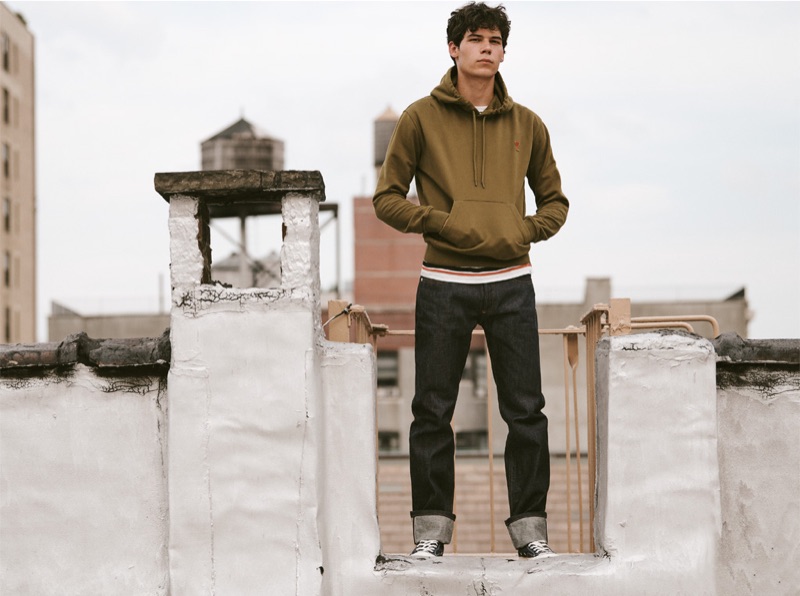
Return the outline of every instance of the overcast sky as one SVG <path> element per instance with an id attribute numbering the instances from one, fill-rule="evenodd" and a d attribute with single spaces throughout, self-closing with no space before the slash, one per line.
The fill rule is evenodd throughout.
<path id="1" fill-rule="evenodd" d="M 390 105 L 397 111 L 430 92 L 450 65 L 445 38 L 446 19 L 459 2 L 130 2 L 9 2 L 5 4 L 24 15 L 36 40 L 39 339 L 46 340 L 46 318 L 53 300 L 84 313 L 159 309 L 159 278 L 168 280 L 167 204 L 153 189 L 154 173 L 200 169 L 200 143 L 243 116 L 286 143 L 286 169 L 321 170 L 330 200 L 340 203 L 343 228 L 343 278 L 352 279 L 352 196 L 371 195 L 374 188 L 372 121 Z M 581 301 L 585 278 L 611 276 L 614 295 L 635 300 L 703 298 L 717 301 L 745 286 L 752 311 L 751 338 L 800 337 L 800 3 L 592 3 L 506 1 L 512 27 L 502 72 L 512 98 L 536 111 L 547 124 L 571 209 L 567 224 L 555 238 L 533 247 L 534 279 L 540 301 Z M 270 228 L 253 227 L 251 249 L 258 255 L 280 246 Z M 332 284 L 335 269 L 329 259 L 323 260 L 323 286 Z M 215 237 L 214 256 L 221 259 L 233 248 Z M 323 253 L 333 253 L 333 233 L 323 231 Z"/>

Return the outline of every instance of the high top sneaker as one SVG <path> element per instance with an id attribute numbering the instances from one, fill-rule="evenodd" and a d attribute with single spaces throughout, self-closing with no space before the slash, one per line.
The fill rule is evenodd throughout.
<path id="1" fill-rule="evenodd" d="M 549 546 L 545 540 L 540 540 L 536 541 L 533 541 L 518 549 L 518 554 L 520 557 L 529 558 L 542 557 L 540 558 L 555 556 L 556 554 Z"/>
<path id="2" fill-rule="evenodd" d="M 443 555 L 444 548 L 444 544 L 437 540 L 421 540 L 416 546 L 409 556 L 417 558 L 422 558 L 439 557 Z"/>

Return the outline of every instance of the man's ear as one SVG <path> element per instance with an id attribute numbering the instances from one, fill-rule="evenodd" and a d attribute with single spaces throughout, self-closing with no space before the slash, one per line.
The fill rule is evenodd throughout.
<path id="1" fill-rule="evenodd" d="M 449 41 L 448 44 L 449 53 L 450 57 L 454 59 L 458 57 L 459 48 L 453 41 Z"/>

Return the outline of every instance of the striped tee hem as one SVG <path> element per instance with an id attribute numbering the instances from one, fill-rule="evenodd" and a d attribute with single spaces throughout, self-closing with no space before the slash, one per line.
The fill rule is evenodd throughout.
<path id="1" fill-rule="evenodd" d="M 467 284 L 483 284 L 509 280 L 532 274 L 532 266 L 528 264 L 519 265 L 498 269 L 486 269 L 450 268 L 431 265 L 427 263 L 423 263 L 420 275 L 424 278 L 443 282 Z"/>

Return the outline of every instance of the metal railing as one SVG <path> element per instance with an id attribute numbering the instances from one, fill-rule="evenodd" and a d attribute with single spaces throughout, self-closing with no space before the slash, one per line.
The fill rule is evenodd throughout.
<path id="1" fill-rule="evenodd" d="M 571 326 L 561 329 L 539 329 L 539 335 L 558 335 L 562 336 L 563 354 L 565 430 L 566 443 L 565 456 L 566 472 L 567 548 L 568 552 L 594 552 L 595 544 L 592 531 L 595 517 L 596 453 L 595 351 L 598 341 L 605 335 L 613 336 L 628 334 L 635 330 L 667 328 L 680 328 L 693 333 L 692 321 L 710 324 L 714 338 L 719 335 L 719 324 L 709 315 L 631 317 L 630 299 L 612 299 L 609 304 L 597 304 L 580 319 L 581 327 Z M 391 336 L 414 336 L 414 330 L 394 330 L 385 325 L 372 323 L 365 307 L 338 300 L 328 302 L 328 320 L 324 325 L 331 341 L 371 344 L 377 352 L 379 338 Z M 491 361 L 487 352 L 487 430 L 489 479 L 490 553 L 496 553 L 494 506 L 494 462 L 492 414 L 493 410 L 492 393 L 493 384 Z M 585 340 L 586 401 L 586 422 L 585 445 L 588 490 L 584 493 L 582 483 L 583 440 L 579 421 L 578 370 L 580 365 L 579 336 Z M 572 480 L 577 478 L 578 529 L 573 528 L 572 493 Z M 457 538 L 454 534 L 454 552 L 457 552 Z M 576 470 L 573 475 L 572 460 L 574 455 Z M 477 329 L 474 335 L 483 335 L 483 330 Z M 588 521 L 588 530 L 584 523 L 585 517 Z"/>

